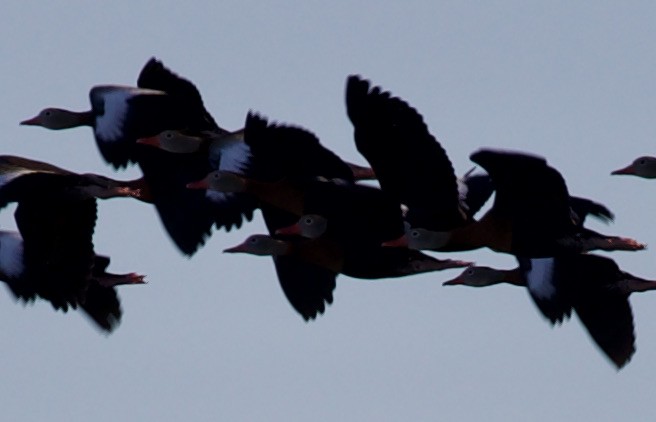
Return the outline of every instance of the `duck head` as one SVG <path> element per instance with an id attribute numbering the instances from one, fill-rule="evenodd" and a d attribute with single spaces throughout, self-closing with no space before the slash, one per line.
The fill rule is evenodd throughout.
<path id="1" fill-rule="evenodd" d="M 190 189 L 206 189 L 224 192 L 244 192 L 246 189 L 246 180 L 243 178 L 233 173 L 218 170 L 209 173 L 206 177 L 200 180 L 186 184 L 186 187 Z"/>
<path id="2" fill-rule="evenodd" d="M 20 122 L 20 125 L 33 126 L 40 126 L 48 129 L 57 130 L 92 124 L 93 122 L 93 116 L 88 112 L 74 112 L 67 110 L 56 108 L 45 108 L 34 117 Z"/>
<path id="3" fill-rule="evenodd" d="M 276 230 L 276 234 L 287 235 L 299 235 L 307 238 L 314 239 L 318 238 L 326 232 L 328 223 L 325 217 L 315 214 L 309 214 L 301 217 L 295 224 Z"/>
<path id="4" fill-rule="evenodd" d="M 611 175 L 632 175 L 648 179 L 656 178 L 656 157 L 647 156 L 643 156 L 636 159 L 629 165 L 623 168 L 611 172 Z"/>
<path id="5" fill-rule="evenodd" d="M 289 253 L 290 245 L 286 242 L 267 235 L 251 235 L 242 243 L 233 247 L 225 249 L 223 253 L 244 253 L 263 256 L 272 256 L 285 255 Z"/>
<path id="6" fill-rule="evenodd" d="M 444 286 L 453 285 L 463 285 L 473 287 L 484 287 L 505 282 L 516 284 L 510 276 L 508 271 L 482 266 L 469 266 L 457 277 L 443 283 Z"/>
<path id="7" fill-rule="evenodd" d="M 137 140 L 137 143 L 151 146 L 173 153 L 193 153 L 198 151 L 202 145 L 203 139 L 202 137 L 188 135 L 176 130 L 166 130 L 152 137 L 141 138 Z"/>

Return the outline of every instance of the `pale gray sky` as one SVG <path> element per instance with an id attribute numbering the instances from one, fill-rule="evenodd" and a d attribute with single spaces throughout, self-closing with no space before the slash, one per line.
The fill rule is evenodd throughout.
<path id="1" fill-rule="evenodd" d="M 220 250 L 264 229 L 259 216 L 239 232 L 218 233 L 191 261 L 181 256 L 169 241 L 151 207 L 124 199 L 101 203 L 95 239 L 96 251 L 112 255 L 112 270 L 145 272 L 149 285 L 121 288 L 124 322 L 112 336 L 102 337 L 81 315 L 56 313 L 45 301 L 26 307 L 14 303 L 8 292 L 0 291 L 0 331 L 3 337 L 0 364 L 0 414 L 3 420 L 55 421 L 232 420 L 237 421 L 378 420 L 654 420 L 652 400 L 656 350 L 656 295 L 647 293 L 632 296 L 639 351 L 619 374 L 594 346 L 576 319 L 554 329 L 539 315 L 524 290 L 503 285 L 485 289 L 443 288 L 440 283 L 456 274 L 456 270 L 395 280 L 365 281 L 339 277 L 334 303 L 319 320 L 306 324 L 285 301 L 269 258 L 223 255 Z M 468 154 L 482 146 L 519 149 L 546 156 L 564 175 L 572 193 L 602 201 L 616 212 L 617 223 L 609 227 L 591 222 L 593 228 L 655 244 L 656 181 L 610 177 L 608 173 L 642 154 L 656 154 L 656 49 L 656 3 L 493 1 L 489 2 L 381 1 L 210 1 L 187 4 L 178 1 L 38 2 L 7 0 L 0 15 L 1 89 L 4 106 L 0 121 L 4 136 L 3 152 L 44 160 L 72 170 L 114 174 L 102 161 L 88 128 L 56 132 L 17 126 L 46 105 L 86 110 L 88 90 L 93 84 L 134 84 L 141 66 L 153 55 L 198 86 L 210 111 L 222 127 L 239 128 L 249 108 L 277 120 L 308 127 L 344 159 L 364 163 L 355 150 L 343 100 L 345 76 L 356 72 L 409 101 L 419 110 L 461 174 L 470 168 Z M 653 251 L 613 254 L 623 270 L 656 279 Z M 511 258 L 485 251 L 452 256 L 502 268 L 515 265 Z M 14 226 L 11 209 L 0 214 L 2 227 Z M 115 177 L 138 175 L 136 168 Z"/>

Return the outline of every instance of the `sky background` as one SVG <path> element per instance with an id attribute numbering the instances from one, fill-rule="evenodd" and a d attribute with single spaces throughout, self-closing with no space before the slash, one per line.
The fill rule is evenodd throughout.
<path id="1" fill-rule="evenodd" d="M 129 178 L 140 175 L 136 169 L 116 174 L 101 160 L 89 127 L 56 132 L 17 125 L 46 106 L 88 110 L 88 89 L 95 84 L 134 84 L 141 67 L 153 55 L 197 85 L 210 112 L 223 128 L 241 128 L 248 110 L 258 111 L 274 120 L 305 126 L 346 160 L 365 164 L 355 149 L 343 99 L 346 75 L 358 73 L 417 107 L 461 174 L 470 169 L 469 154 L 481 147 L 517 149 L 545 156 L 565 176 L 571 193 L 605 202 L 617 215 L 613 226 L 590 221 L 589 227 L 655 244 L 656 181 L 608 175 L 640 155 L 656 153 L 656 24 L 655 2 L 491 1 L 487 2 L 425 1 L 200 1 L 189 5 L 179 1 L 39 2 L 4 0 L 0 20 L 2 154 L 21 155 L 77 171 Z M 632 295 L 638 351 L 628 366 L 618 373 L 590 340 L 576 318 L 553 329 L 537 311 L 524 289 L 506 285 L 482 289 L 442 287 L 441 283 L 459 273 L 453 270 L 394 280 L 366 281 L 339 276 L 334 303 L 318 320 L 306 324 L 284 299 L 269 258 L 220 253 L 251 234 L 265 231 L 260 216 L 237 232 L 218 232 L 192 260 L 180 255 L 164 232 L 152 206 L 122 199 L 100 202 L 95 238 L 96 252 L 112 255 L 111 271 L 146 273 L 149 285 L 121 288 L 123 323 L 110 337 L 98 333 L 82 315 L 56 313 L 46 301 L 25 307 L 14 302 L 8 291 L 0 291 L 0 414 L 3 420 L 37 421 L 320 420 L 488 420 L 654 420 L 653 381 L 656 377 L 656 294 Z M 653 248 L 643 252 L 612 254 L 623 269 L 639 276 L 656 278 Z M 515 265 L 513 258 L 484 251 L 449 256 L 505 269 Z M 0 214 L 2 228 L 15 227 L 11 207 Z"/>

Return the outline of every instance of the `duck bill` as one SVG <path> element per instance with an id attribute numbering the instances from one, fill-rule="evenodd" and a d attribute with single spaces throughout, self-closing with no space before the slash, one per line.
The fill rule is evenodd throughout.
<path id="1" fill-rule="evenodd" d="M 612 172 L 611 171 L 611 175 L 635 175 L 635 171 L 632 165 L 630 165 L 626 167 L 621 169 L 616 170 Z"/>
<path id="2" fill-rule="evenodd" d="M 372 168 L 360 166 L 352 163 L 346 163 L 351 170 L 353 174 L 355 180 L 376 180 L 377 178 Z"/>
<path id="3" fill-rule="evenodd" d="M 405 234 L 400 237 L 396 239 L 389 241 L 383 242 L 381 246 L 386 247 L 403 247 L 407 248 L 409 245 L 407 235 L 406 236 Z"/>
<path id="4" fill-rule="evenodd" d="M 148 283 L 145 280 L 145 276 L 135 273 L 122 274 L 118 274 L 106 273 L 104 272 L 100 275 L 95 277 L 96 281 L 103 287 L 112 287 L 120 285 L 144 284 Z"/>
<path id="5" fill-rule="evenodd" d="M 244 243 L 237 245 L 223 250 L 224 253 L 244 253 L 247 251 Z"/>
<path id="6" fill-rule="evenodd" d="M 202 180 L 191 182 L 186 185 L 186 188 L 191 189 L 208 189 L 209 187 L 207 180 L 203 179 Z"/>
<path id="7" fill-rule="evenodd" d="M 20 124 L 21 125 L 32 126 L 38 126 L 40 125 L 40 121 L 39 116 L 35 116 L 35 117 L 21 121 Z"/>
<path id="8" fill-rule="evenodd" d="M 301 235 L 300 224 L 296 223 L 289 226 L 277 229 L 274 234 L 281 235 Z"/>
<path id="9" fill-rule="evenodd" d="M 468 267 L 474 264 L 473 262 L 467 261 L 455 260 L 447 259 L 445 260 L 438 260 L 435 264 L 435 268 L 443 270 L 446 269 L 459 268 L 463 268 Z"/>
<path id="10" fill-rule="evenodd" d="M 456 278 L 443 282 L 443 286 L 458 285 L 463 285 L 464 283 L 464 282 L 461 277 L 456 277 Z"/>
<path id="11" fill-rule="evenodd" d="M 156 136 L 151 136 L 153 137 L 148 137 L 140 138 L 136 141 L 139 145 L 140 144 L 146 145 L 158 148 L 160 147 L 160 142 L 158 137 Z"/>

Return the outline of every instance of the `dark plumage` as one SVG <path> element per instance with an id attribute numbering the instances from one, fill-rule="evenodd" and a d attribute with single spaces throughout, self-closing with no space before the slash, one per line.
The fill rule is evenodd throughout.
<path id="1" fill-rule="evenodd" d="M 3 278 L 17 297 L 27 301 L 40 297 L 50 302 L 55 309 L 67 310 L 79 306 L 104 330 L 111 331 L 118 323 L 121 313 L 115 293 L 108 291 L 115 284 L 143 283 L 143 278 L 134 274 L 109 277 L 105 271 L 110 259 L 95 256 L 92 239 L 96 221 L 96 197 L 108 198 L 114 196 L 134 196 L 134 192 L 118 182 L 95 175 L 79 175 L 48 164 L 18 157 L 0 156 L 0 208 L 11 202 L 18 202 L 14 216 L 20 233 L 3 232 L 0 241 L 0 266 Z"/>

